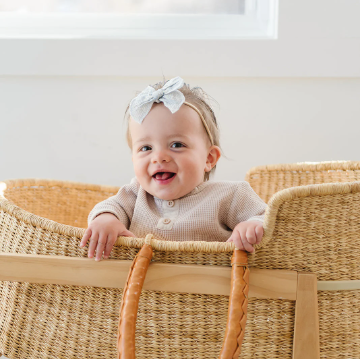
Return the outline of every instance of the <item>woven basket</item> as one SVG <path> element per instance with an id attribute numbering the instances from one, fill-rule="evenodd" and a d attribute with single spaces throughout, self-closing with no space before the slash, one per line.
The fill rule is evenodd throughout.
<path id="1" fill-rule="evenodd" d="M 94 287 L 4 282 L 0 286 L 0 351 L 10 359 L 31 358 L 116 358 L 117 329 L 122 290 Z M 327 184 L 287 189 L 276 194 L 271 200 L 266 214 L 264 239 L 254 255 L 249 256 L 249 265 L 266 269 L 289 269 L 317 273 L 319 280 L 347 280 L 360 279 L 360 268 L 356 261 L 360 254 L 359 229 L 360 183 Z M 78 247 L 85 229 L 87 216 L 94 204 L 116 193 L 118 188 L 45 180 L 6 181 L 5 197 L 0 198 L 0 252 L 11 253 L 62 255 L 73 257 L 87 257 L 87 249 Z M 158 291 L 143 290 L 140 298 L 136 334 L 136 358 L 217 358 L 220 352 L 226 324 L 228 296 L 173 293 Z M 292 358 L 295 302 L 288 300 L 249 298 L 248 317 L 241 358 Z M 360 358 L 360 315 L 359 310 L 360 290 L 342 292 L 319 292 L 320 341 L 321 358 Z M 187 242 L 159 242 L 153 249 L 155 262 L 223 266 L 230 266 L 233 243 Z M 145 240 L 119 237 L 110 258 L 115 259 L 133 259 Z"/>
<path id="2" fill-rule="evenodd" d="M 259 196 L 266 202 L 277 192 L 283 189 L 305 185 L 326 183 L 345 182 L 360 181 L 360 162 L 348 161 L 328 161 L 330 162 L 308 163 L 282 164 L 274 165 L 260 166 L 252 168 L 246 173 L 246 179 Z"/>

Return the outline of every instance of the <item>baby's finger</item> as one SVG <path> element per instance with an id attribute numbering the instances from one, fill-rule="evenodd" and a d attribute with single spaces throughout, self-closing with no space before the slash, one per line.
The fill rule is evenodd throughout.
<path id="1" fill-rule="evenodd" d="M 247 229 L 246 227 L 244 228 L 240 228 L 240 235 L 241 241 L 245 250 L 249 252 L 253 252 L 254 250 L 253 246 L 247 241 L 246 236 Z"/>
<path id="2" fill-rule="evenodd" d="M 253 226 L 249 226 L 246 231 L 246 239 L 248 243 L 252 244 L 252 245 L 256 243 L 257 237 L 256 238 L 255 228 Z"/>
<path id="3" fill-rule="evenodd" d="M 264 231 L 262 226 L 260 225 L 261 226 L 256 226 L 255 230 L 257 239 L 256 240 L 256 244 L 259 244 L 261 242 L 263 235 Z"/>
<path id="4" fill-rule="evenodd" d="M 246 236 L 245 238 L 241 237 L 241 239 L 244 249 L 248 252 L 253 253 L 255 250 L 251 244 L 247 241 Z"/>
<path id="5" fill-rule="evenodd" d="M 111 234 L 113 233 L 109 234 L 106 245 L 104 252 L 104 259 L 108 259 L 111 251 L 116 240 L 117 239 L 116 234 Z"/>
<path id="6" fill-rule="evenodd" d="M 95 255 L 94 254 L 98 239 L 99 235 L 99 233 L 95 232 L 93 232 L 91 236 L 90 241 L 88 253 L 88 257 L 91 258 Z"/>
<path id="7" fill-rule="evenodd" d="M 226 242 L 233 242 L 233 239 L 235 236 L 234 232 L 237 230 L 234 230 L 231 235 L 227 240 Z"/>
<path id="8" fill-rule="evenodd" d="M 96 249 L 96 256 L 95 260 L 98 261 L 100 261 L 105 247 L 107 242 L 108 235 L 105 233 L 101 233 L 99 236 L 99 238 Z"/>
<path id="9" fill-rule="evenodd" d="M 89 239 L 91 238 L 92 232 L 90 228 L 87 228 L 81 241 L 79 246 L 82 247 L 84 247 Z"/>
<path id="10" fill-rule="evenodd" d="M 136 235 L 129 231 L 130 230 L 125 230 L 123 233 L 124 236 L 127 236 L 136 238 Z"/>
<path id="11" fill-rule="evenodd" d="M 244 250 L 244 247 L 240 237 L 240 233 L 235 229 L 233 232 L 232 236 L 229 238 L 232 238 L 232 242 L 234 242 L 236 249 L 243 250 Z"/>

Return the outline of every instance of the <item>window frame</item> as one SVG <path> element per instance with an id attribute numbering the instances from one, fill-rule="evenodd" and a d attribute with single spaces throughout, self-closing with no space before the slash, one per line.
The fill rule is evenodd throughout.
<path id="1" fill-rule="evenodd" d="M 85 14 L 60 14 L 52 13 L 44 14 L 0 13 L 0 38 L 35 39 L 170 39 L 178 40 L 187 39 L 274 39 L 277 35 L 277 22 L 278 0 L 252 0 L 246 3 L 245 14 L 192 15 L 184 14 L 179 15 L 171 14 L 95 14 L 91 13 Z"/>
<path id="2" fill-rule="evenodd" d="M 360 25 L 358 18 L 360 3 L 351 1 L 344 3 L 340 9 L 337 1 L 322 0 L 310 4 L 301 0 L 279 2 L 278 34 L 275 39 L 144 39 L 90 38 L 48 38 L 0 38 L 0 76 L 53 76 L 122 77 L 124 82 L 139 77 L 148 78 L 148 82 L 152 83 L 162 76 L 168 78 L 179 76 L 186 78 L 217 78 L 221 81 L 226 78 L 255 78 L 288 77 L 341 78 L 360 77 Z"/>

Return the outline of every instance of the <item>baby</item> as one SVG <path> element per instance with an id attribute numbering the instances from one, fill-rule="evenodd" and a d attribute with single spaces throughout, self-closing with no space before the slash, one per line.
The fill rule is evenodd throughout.
<path id="1" fill-rule="evenodd" d="M 91 259 L 96 251 L 96 261 L 101 260 L 102 254 L 107 259 L 118 236 L 144 237 L 151 232 L 155 238 L 170 241 L 206 241 L 233 242 L 238 249 L 254 252 L 254 245 L 260 243 L 263 235 L 263 221 L 266 205 L 245 181 L 208 181 L 210 173 L 214 171 L 221 154 L 219 143 L 219 132 L 214 112 L 207 102 L 205 93 L 199 88 L 190 89 L 179 76 L 162 84 L 149 86 L 132 100 L 126 111 L 128 123 L 127 140 L 132 152 L 132 160 L 136 177 L 127 185 L 122 186 L 116 195 L 97 204 L 90 213 L 88 219 L 88 227 L 80 243 L 81 248 L 90 240 L 88 254 Z"/>

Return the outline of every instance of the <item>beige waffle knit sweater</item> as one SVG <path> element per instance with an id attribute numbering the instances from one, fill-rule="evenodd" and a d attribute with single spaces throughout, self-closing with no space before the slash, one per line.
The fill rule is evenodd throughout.
<path id="1" fill-rule="evenodd" d="M 171 201 L 159 199 L 146 192 L 140 185 L 136 178 L 132 178 L 131 183 L 122 187 L 117 194 L 97 204 L 90 213 L 88 219 L 88 224 L 98 215 L 105 212 L 109 212 L 113 214 L 133 233 L 140 238 L 152 233 L 156 238 L 169 241 L 215 241 L 224 242 L 230 237 L 235 226 L 242 221 L 257 220 L 263 221 L 266 205 L 246 181 L 237 182 L 225 181 L 215 182 L 211 181 L 203 182 L 188 194 L 178 199 Z"/>

